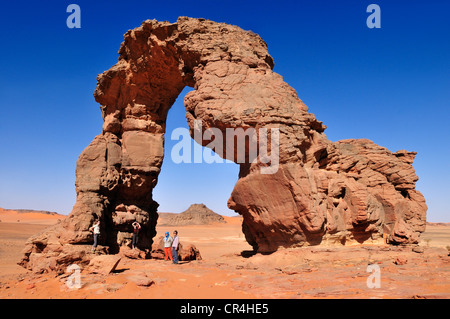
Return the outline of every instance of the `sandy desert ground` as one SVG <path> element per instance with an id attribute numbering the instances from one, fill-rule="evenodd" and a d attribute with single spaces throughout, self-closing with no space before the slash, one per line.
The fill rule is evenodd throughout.
<path id="1" fill-rule="evenodd" d="M 65 284 L 69 275 L 57 276 L 50 274 L 34 275 L 16 264 L 22 256 L 21 252 L 28 237 L 55 223 L 64 216 L 33 213 L 17 213 L 0 210 L 0 299 L 35 298 L 133 298 L 234 298 L 450 298 L 450 259 L 447 248 L 450 244 L 450 225 L 429 224 L 418 247 L 374 246 L 322 246 L 282 249 L 270 255 L 252 255 L 241 231 L 241 219 L 237 217 L 225 217 L 228 223 L 203 226 L 176 226 L 182 240 L 196 244 L 204 260 L 181 263 L 177 265 L 161 260 L 134 260 L 123 257 L 114 273 L 107 275 L 81 273 L 81 289 L 70 288 Z M 376 265 L 380 271 L 380 287 L 369 288 L 367 282 L 372 273 L 367 271 L 368 265 Z M 157 227 L 158 237 L 166 231 L 172 231 L 175 227 Z"/>

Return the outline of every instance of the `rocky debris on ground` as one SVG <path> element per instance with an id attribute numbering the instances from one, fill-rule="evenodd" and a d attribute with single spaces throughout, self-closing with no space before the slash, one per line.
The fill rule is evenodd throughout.
<path id="1" fill-rule="evenodd" d="M 139 271 L 135 271 L 130 274 L 128 274 L 126 278 L 131 281 L 135 283 L 138 286 L 144 287 L 148 287 L 156 283 L 155 282 L 155 281 L 148 277 L 148 276 L 146 272 Z"/>
<path id="2" fill-rule="evenodd" d="M 134 259 L 145 259 L 150 258 L 149 254 L 149 250 L 145 250 L 145 251 L 138 249 L 137 248 L 133 249 L 127 246 L 122 246 L 120 249 L 120 250 L 119 254 L 127 258 Z"/>
<path id="3" fill-rule="evenodd" d="M 122 258 L 116 270 L 108 274 L 89 272 L 87 267 L 81 268 L 81 289 L 69 288 L 66 284 L 72 274 L 64 274 L 58 277 L 42 274 L 15 279 L 13 284 L 2 277 L 0 285 L 0 296 L 6 298 L 39 298 L 57 295 L 61 298 L 181 298 L 213 297 L 279 298 L 449 298 L 449 282 L 447 274 L 450 264 L 446 249 L 433 247 L 423 247 L 423 253 L 414 252 L 415 245 L 389 246 L 370 245 L 358 246 L 319 246 L 281 249 L 271 254 L 255 254 L 246 257 L 236 254 L 222 257 L 220 261 L 214 260 L 193 261 L 175 266 L 170 263 L 154 259 L 144 260 Z M 372 288 L 367 284 L 373 274 L 374 266 L 379 269 L 380 285 Z M 403 264 L 397 264 L 396 260 L 408 260 Z M 46 289 L 53 289 L 48 295 Z"/>
<path id="4" fill-rule="evenodd" d="M 121 259 L 121 257 L 117 255 L 100 255 L 92 258 L 85 270 L 89 273 L 93 273 L 102 274 L 106 275 L 111 273 L 115 270 Z"/>

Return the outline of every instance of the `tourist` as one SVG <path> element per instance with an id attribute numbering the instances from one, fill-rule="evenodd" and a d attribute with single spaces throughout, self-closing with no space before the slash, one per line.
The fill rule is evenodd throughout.
<path id="1" fill-rule="evenodd" d="M 179 256 L 178 257 L 179 243 L 178 232 L 175 230 L 173 233 L 172 251 L 173 262 L 174 264 L 178 264 Z"/>
<path id="2" fill-rule="evenodd" d="M 100 220 L 98 220 L 94 222 L 93 226 L 89 228 L 89 231 L 93 232 L 94 240 L 94 242 L 92 248 L 92 252 L 95 252 L 96 248 L 98 244 L 98 238 L 100 234 Z"/>
<path id="3" fill-rule="evenodd" d="M 164 246 L 165 260 L 173 260 L 172 253 L 172 248 L 173 238 L 169 235 L 169 231 L 165 233 L 164 242 Z"/>
<path id="4" fill-rule="evenodd" d="M 135 249 L 137 245 L 139 232 L 141 228 L 140 224 L 136 221 L 134 221 L 132 225 L 133 227 L 132 244 L 132 249 Z"/>

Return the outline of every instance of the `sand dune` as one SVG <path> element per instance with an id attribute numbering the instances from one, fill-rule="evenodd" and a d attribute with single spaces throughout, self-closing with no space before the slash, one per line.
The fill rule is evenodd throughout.
<path id="1" fill-rule="evenodd" d="M 6 223 L 23 223 L 39 225 L 52 225 L 56 222 L 65 218 L 67 216 L 58 214 L 54 212 L 41 211 L 25 210 L 18 210 L 6 209 L 0 208 L 0 221 Z"/>

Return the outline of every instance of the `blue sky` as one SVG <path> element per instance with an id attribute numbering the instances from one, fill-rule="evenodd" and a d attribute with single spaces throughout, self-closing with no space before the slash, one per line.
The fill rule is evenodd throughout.
<path id="1" fill-rule="evenodd" d="M 394 152 L 401 149 L 419 152 L 413 165 L 420 179 L 416 186 L 425 196 L 429 207 L 427 220 L 450 222 L 450 212 L 448 203 L 450 171 L 449 129 L 450 73 L 450 1 L 376 1 L 226 1 L 84 1 L 27 1 L 2 3 L 0 14 L 0 31 L 2 42 L 0 54 L 0 105 L 1 111 L 0 134 L 0 207 L 50 210 L 69 214 L 75 201 L 75 164 L 80 153 L 101 130 L 102 121 L 99 106 L 93 98 L 97 75 L 108 69 L 117 62 L 119 47 L 125 32 L 140 25 L 145 19 L 176 21 L 178 16 L 200 17 L 236 25 L 259 34 L 266 42 L 275 62 L 275 71 L 283 76 L 315 115 L 329 127 L 325 132 L 331 141 L 349 138 L 368 138 Z M 164 162 L 154 197 L 160 204 L 160 211 L 182 212 L 192 203 L 202 202 L 218 213 L 232 214 L 225 205 L 237 178 L 238 168 L 237 164 L 173 164 L 168 156 Z M 186 89 L 169 112 L 168 133 L 178 127 L 187 127 L 182 100 Z M 366 25 L 367 7 L 372 2 L 381 7 L 381 29 L 369 29 Z M 81 7 L 81 29 L 68 29 L 66 8 L 73 2 Z M 174 142 L 166 137 L 166 156 Z"/>

